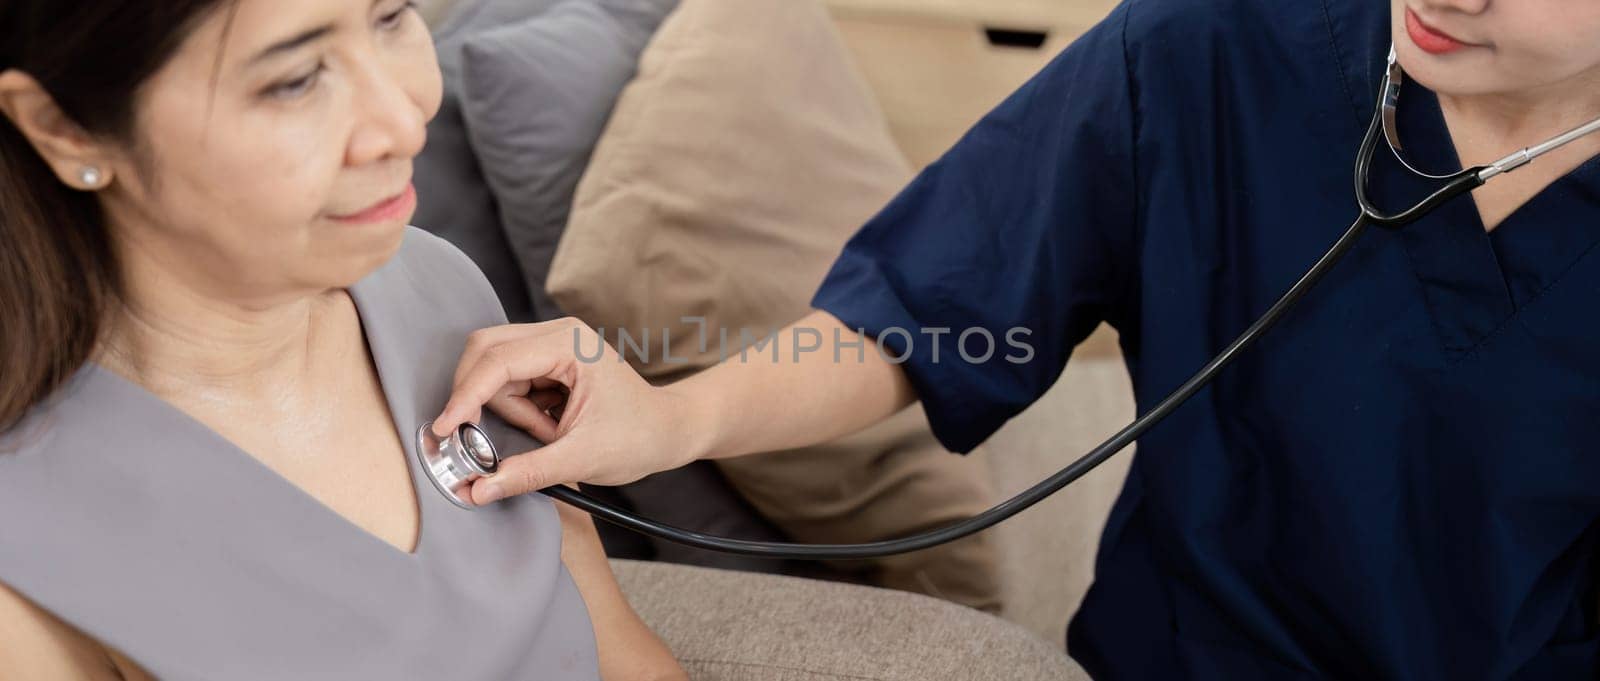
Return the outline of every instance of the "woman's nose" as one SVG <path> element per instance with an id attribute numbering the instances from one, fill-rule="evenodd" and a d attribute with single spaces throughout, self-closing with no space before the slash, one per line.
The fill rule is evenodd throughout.
<path id="1" fill-rule="evenodd" d="M 363 69 L 353 96 L 355 122 L 347 150 L 346 165 L 357 166 L 389 159 L 410 159 L 419 154 L 426 140 L 427 115 L 419 98 L 413 95 L 402 75 L 394 73 L 375 61 Z"/>

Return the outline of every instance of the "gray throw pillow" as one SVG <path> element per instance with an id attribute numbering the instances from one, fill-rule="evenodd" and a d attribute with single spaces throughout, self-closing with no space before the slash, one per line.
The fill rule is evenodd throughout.
<path id="1" fill-rule="evenodd" d="M 548 215 L 533 207 L 527 216 L 545 215 L 544 225 L 554 225 L 550 249 L 559 239 L 576 184 L 618 94 L 631 79 L 639 53 L 678 0 L 588 0 L 589 10 L 571 9 L 554 23 L 561 53 L 543 57 L 535 50 L 533 68 L 514 65 L 515 49 L 501 60 L 499 51 L 549 34 L 523 22 L 542 15 L 564 0 L 460 0 L 434 34 L 446 88 L 440 114 L 429 126 L 429 141 L 415 168 L 420 201 L 416 223 L 457 244 L 486 272 L 514 323 L 555 316 L 553 304 L 537 316 L 527 294 L 530 283 L 543 292 L 543 273 L 525 281 L 516 253 L 511 250 L 497 204 L 468 137 L 468 118 L 463 115 L 464 46 L 487 31 L 505 30 L 505 35 L 484 42 L 473 50 L 487 61 L 514 67 L 504 83 L 508 88 L 529 87 L 528 71 L 569 70 L 573 79 L 590 78 L 591 67 L 582 62 L 596 45 L 604 45 L 606 81 L 598 83 L 568 82 L 567 87 L 548 90 L 544 99 L 504 96 L 510 123 L 549 120 L 552 111 L 567 111 L 546 129 L 554 152 L 532 149 L 502 156 L 496 148 L 487 148 L 496 168 L 516 164 L 525 152 L 531 160 L 561 158 L 561 173 L 530 172 L 527 177 L 539 188 L 555 182 L 562 188 L 537 190 L 553 207 Z M 786 539 L 732 489 L 711 462 L 702 461 L 619 488 L 586 488 L 591 492 L 671 525 L 735 537 L 773 541 Z M 661 540 L 639 536 L 606 523 L 596 523 L 609 554 L 740 570 L 824 577 L 814 565 L 786 561 L 759 560 L 682 548 Z M 586 27 L 580 35 L 593 36 L 600 27 L 614 30 L 593 45 L 559 33 L 567 26 Z M 472 118 L 481 143 L 496 116 Z M 498 88 L 495 78 L 479 70 L 484 90 Z M 513 200 L 507 208 L 524 204 Z M 549 252 L 539 262 L 549 263 Z"/>
<path id="2" fill-rule="evenodd" d="M 461 106 L 470 143 L 496 200 L 503 229 L 532 301 L 535 320 L 549 320 L 563 314 L 546 293 L 545 280 L 568 217 L 576 188 L 621 91 L 635 75 L 639 56 L 665 17 L 675 8 L 678 0 L 566 0 L 524 21 L 466 37 L 462 50 Z"/>
<path id="3" fill-rule="evenodd" d="M 468 141 L 460 104 L 461 96 L 462 46 L 472 35 L 524 20 L 547 10 L 561 0 L 461 0 L 433 34 L 445 88 L 439 114 L 428 124 L 428 142 L 414 163 L 414 179 L 420 201 L 412 223 L 452 242 L 480 267 L 496 291 L 512 322 L 530 322 L 535 315 L 523 275 L 510 249 L 494 199 Z"/>

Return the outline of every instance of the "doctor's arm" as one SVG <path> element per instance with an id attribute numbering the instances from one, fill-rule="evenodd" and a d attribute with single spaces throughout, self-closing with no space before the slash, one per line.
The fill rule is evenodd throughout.
<path id="1" fill-rule="evenodd" d="M 743 362 L 739 354 L 676 385 L 652 387 L 607 345 L 600 359 L 579 356 L 578 348 L 592 348 L 602 341 L 595 332 L 576 320 L 496 327 L 476 332 L 469 340 L 458 369 L 452 398 L 435 422 L 435 430 L 449 432 L 462 422 L 476 420 L 484 406 L 548 444 L 527 456 L 507 457 L 496 475 L 478 480 L 472 491 L 477 504 L 575 481 L 616 486 L 702 459 L 726 458 L 828 442 L 872 425 L 916 401 L 904 371 L 873 350 L 869 339 L 864 353 L 849 344 L 863 339 L 827 312 L 816 311 L 780 332 L 779 338 L 792 338 L 795 327 L 816 330 L 824 340 L 817 352 L 751 356 Z M 835 361 L 833 340 L 838 329 L 843 359 Z"/>
<path id="2" fill-rule="evenodd" d="M 862 337 L 826 311 L 815 311 L 783 330 L 777 338 L 796 338 L 795 329 L 815 330 L 824 340 L 819 351 L 808 353 L 781 353 L 778 362 L 764 357 L 742 361 L 737 356 L 668 388 L 688 408 L 689 422 L 703 437 L 693 450 L 696 458 L 715 459 L 804 447 L 832 441 L 877 423 L 917 401 L 904 371 L 873 349 L 873 340 Z M 837 336 L 841 342 L 837 352 L 831 340 Z M 857 344 L 865 344 L 865 352 L 856 352 Z"/>
<path id="3" fill-rule="evenodd" d="M 1135 105 L 1124 39 L 1129 4 L 1125 3 L 999 106 L 850 239 L 813 303 L 870 329 L 985 329 L 997 335 L 1020 328 L 1041 341 L 1020 365 L 996 356 L 974 363 L 939 362 L 937 350 L 918 345 L 905 364 L 892 362 L 862 338 L 832 314 L 815 311 L 776 336 L 793 340 L 799 327 L 822 338 L 817 352 L 730 359 L 669 387 L 652 388 L 591 330 L 576 320 L 486 329 L 473 335 L 459 364 L 453 396 L 435 424 L 443 432 L 477 416 L 484 405 L 549 445 L 527 457 L 510 457 L 495 476 L 476 481 L 472 496 L 478 504 L 567 482 L 620 485 L 703 458 L 726 458 L 828 442 L 882 420 L 920 398 L 942 445 L 965 452 L 1049 389 L 1075 346 L 1103 320 L 1132 322 L 1136 316 L 1139 253 Z M 599 360 L 581 358 L 579 348 L 605 348 Z"/>

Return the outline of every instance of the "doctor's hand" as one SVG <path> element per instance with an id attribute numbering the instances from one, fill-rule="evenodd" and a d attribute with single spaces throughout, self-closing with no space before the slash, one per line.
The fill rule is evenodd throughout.
<path id="1" fill-rule="evenodd" d="M 480 505 L 557 485 L 584 482 L 603 485 L 620 485 L 689 463 L 699 456 L 696 439 L 700 434 L 692 406 L 668 388 L 651 386 L 588 326 L 572 318 L 542 323 L 493 327 L 471 333 L 457 369 L 451 398 L 434 423 L 435 434 L 451 432 L 464 422 L 479 420 L 484 406 L 546 445 L 525 455 L 505 457 L 494 475 L 477 480 L 472 487 L 473 502 Z"/>

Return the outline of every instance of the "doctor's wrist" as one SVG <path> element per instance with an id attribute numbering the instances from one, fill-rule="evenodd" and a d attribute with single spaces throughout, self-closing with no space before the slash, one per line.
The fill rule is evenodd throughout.
<path id="1" fill-rule="evenodd" d="M 712 397 L 703 391 L 684 390 L 679 386 L 668 385 L 656 389 L 664 405 L 663 412 L 666 416 L 668 429 L 674 434 L 668 453 L 669 459 L 667 470 L 683 466 L 702 459 L 716 458 L 716 452 L 720 446 L 723 424 L 718 416 L 719 410 Z"/>

